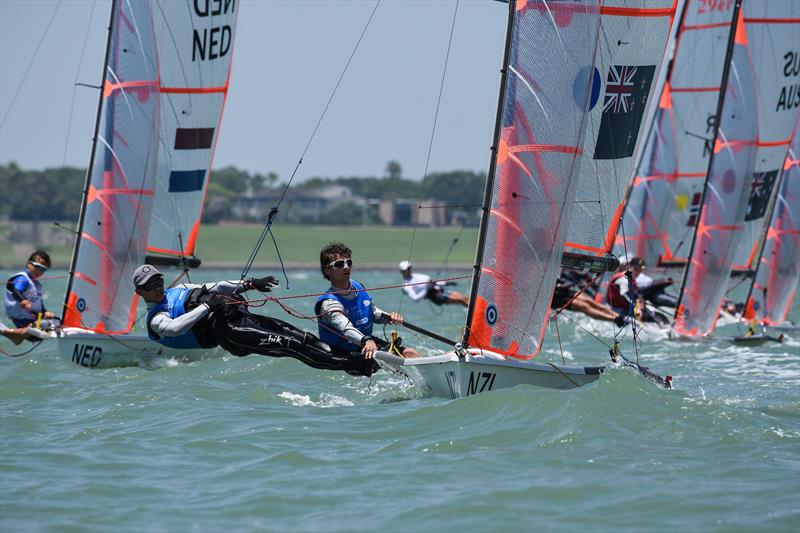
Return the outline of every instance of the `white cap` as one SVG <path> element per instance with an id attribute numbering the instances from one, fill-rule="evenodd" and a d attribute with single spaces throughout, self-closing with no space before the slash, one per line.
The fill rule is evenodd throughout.
<path id="1" fill-rule="evenodd" d="M 400 271 L 405 271 L 411 268 L 411 264 L 408 260 L 404 260 L 399 263 L 398 267 Z"/>

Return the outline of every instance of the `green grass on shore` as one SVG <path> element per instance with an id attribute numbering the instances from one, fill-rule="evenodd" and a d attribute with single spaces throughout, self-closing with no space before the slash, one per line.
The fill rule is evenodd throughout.
<path id="1" fill-rule="evenodd" d="M 284 262 L 318 264 L 319 250 L 330 241 L 342 241 L 353 250 L 354 260 L 364 263 L 392 265 L 408 257 L 411 249 L 411 259 L 418 263 L 438 264 L 442 262 L 455 237 L 459 237 L 447 262 L 454 264 L 472 264 L 474 257 L 478 229 L 469 227 L 459 234 L 459 228 L 416 228 L 403 228 L 379 226 L 313 226 L 276 224 L 272 229 Z M 202 227 L 197 246 L 197 254 L 204 262 L 246 262 L 252 251 L 263 228 L 259 225 L 217 225 Z M 256 264 L 277 262 L 277 254 L 268 235 L 256 259 Z"/>
<path id="2" fill-rule="evenodd" d="M 272 230 L 285 263 L 317 266 L 320 248 L 332 241 L 342 241 L 353 250 L 354 260 L 362 263 L 394 265 L 411 254 L 412 261 L 421 264 L 439 265 L 457 235 L 458 241 L 448 259 L 449 264 L 473 264 L 478 228 L 466 228 L 459 234 L 459 228 L 406 228 L 379 226 L 316 226 L 275 224 Z M 204 225 L 201 229 L 197 245 L 197 254 L 205 264 L 244 264 L 249 257 L 263 229 L 263 225 Z M 0 266 L 12 269 L 22 265 L 34 246 L 11 246 L 16 243 L 0 242 Z M 267 236 L 255 261 L 255 266 L 278 263 L 278 259 L 271 238 Z M 69 246 L 46 247 L 53 260 L 54 266 L 63 268 L 69 266 L 72 250 Z"/>

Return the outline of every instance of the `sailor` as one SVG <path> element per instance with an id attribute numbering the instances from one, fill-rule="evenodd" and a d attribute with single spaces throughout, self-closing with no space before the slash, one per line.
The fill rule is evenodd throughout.
<path id="1" fill-rule="evenodd" d="M 559 309 L 566 306 L 566 309 L 582 313 L 592 318 L 607 321 L 613 321 L 617 326 L 621 327 L 626 324 L 625 315 L 614 311 L 608 307 L 590 297 L 585 291 L 579 292 L 578 287 L 579 283 L 578 279 L 583 279 L 578 277 L 574 277 L 564 270 L 557 280 L 552 300 L 550 305 L 551 309 Z"/>
<path id="2" fill-rule="evenodd" d="M 350 278 L 353 263 L 351 250 L 343 243 L 331 242 L 320 251 L 320 267 L 323 277 L 332 284 L 329 288 L 318 300 L 314 310 L 318 317 L 319 337 L 333 348 L 334 353 L 351 356 L 360 352 L 364 356 L 355 358 L 369 361 L 377 368 L 373 358 L 379 347 L 386 349 L 388 343 L 372 335 L 374 323 L 403 324 L 403 319 L 396 311 L 388 315 L 372 303 L 372 299 L 362 284 Z M 419 357 L 418 352 L 411 348 L 400 347 L 398 351 L 405 357 Z"/>
<path id="3" fill-rule="evenodd" d="M 642 271 L 636 278 L 636 284 L 640 294 L 644 297 L 644 299 L 651 302 L 656 305 L 674 308 L 677 307 L 677 298 L 666 291 L 667 287 L 673 284 L 674 280 L 671 278 L 655 280 L 643 272 L 646 268 L 644 261 L 642 261 Z"/>
<path id="4" fill-rule="evenodd" d="M 402 289 L 407 296 L 413 301 L 419 301 L 425 298 L 440 306 L 447 304 L 458 304 L 468 307 L 469 303 L 469 298 L 458 291 L 452 291 L 445 288 L 448 285 L 454 284 L 454 282 L 432 281 L 430 277 L 424 274 L 412 273 L 412 266 L 409 261 L 405 260 L 400 262 L 398 266 L 403 278 L 403 285 Z"/>
<path id="5" fill-rule="evenodd" d="M 669 323 L 670 318 L 662 313 L 654 312 L 646 307 L 645 301 L 638 286 L 638 280 L 646 267 L 645 263 L 640 257 L 633 257 L 627 262 L 621 262 L 619 271 L 613 275 L 609 281 L 606 294 L 607 301 L 614 311 L 626 316 L 634 315 L 643 322 L 657 322 L 663 324 Z"/>
<path id="6" fill-rule="evenodd" d="M 240 281 L 221 281 L 202 284 L 182 284 L 165 290 L 163 275 L 152 265 L 144 264 L 137 268 L 133 276 L 135 290 L 147 304 L 147 333 L 152 340 L 169 347 L 179 349 L 208 349 L 219 346 L 235 356 L 244 356 L 253 353 L 277 357 L 292 357 L 314 368 L 330 370 L 342 370 L 355 375 L 368 375 L 363 362 L 332 354 L 330 348 L 315 336 L 278 319 L 250 313 L 239 296 L 241 292 L 255 289 L 261 292 L 268 292 L 279 283 L 273 276 Z"/>
<path id="7" fill-rule="evenodd" d="M 14 275 L 7 280 L 4 293 L 5 306 L 6 314 L 16 327 L 12 328 L 4 326 L 0 327 L 0 333 L 18 344 L 24 339 L 35 340 L 26 333 L 28 327 L 33 326 L 43 330 L 53 330 L 60 327 L 60 323 L 53 313 L 46 310 L 43 298 L 43 285 L 39 280 L 52 264 L 48 252 L 37 250 L 30 255 L 26 265 L 26 269 Z"/>

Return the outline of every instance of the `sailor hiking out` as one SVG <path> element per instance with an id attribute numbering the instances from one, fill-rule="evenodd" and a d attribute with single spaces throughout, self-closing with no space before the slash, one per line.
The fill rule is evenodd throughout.
<path id="1" fill-rule="evenodd" d="M 223 281 L 201 284 L 182 284 L 165 290 L 163 276 L 155 267 L 146 264 L 138 267 L 132 277 L 137 292 L 147 303 L 147 334 L 153 340 L 168 347 L 180 349 L 209 349 L 219 346 L 235 356 L 258 354 L 276 357 L 292 357 L 314 368 L 329 370 L 342 370 L 355 375 L 366 375 L 363 362 L 334 354 L 329 347 L 312 334 L 303 331 L 282 320 L 249 312 L 239 293 L 254 289 L 263 292 L 268 292 L 279 283 L 273 276 L 241 281 Z"/>
<path id="2" fill-rule="evenodd" d="M 447 285 L 454 285 L 454 282 L 432 281 L 431 277 L 427 275 L 418 273 L 412 273 L 412 265 L 409 261 L 403 260 L 398 266 L 403 278 L 403 284 L 402 291 L 413 301 L 419 301 L 423 299 L 427 299 L 440 306 L 447 304 L 458 304 L 468 308 L 469 305 L 469 297 L 459 292 L 447 289 Z"/>

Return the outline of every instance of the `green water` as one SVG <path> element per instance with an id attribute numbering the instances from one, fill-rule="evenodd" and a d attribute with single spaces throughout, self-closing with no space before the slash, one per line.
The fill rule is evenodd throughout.
<path id="1" fill-rule="evenodd" d="M 674 391 L 661 390 L 628 370 L 611 368 L 596 385 L 570 391 L 548 391 L 525 386 L 457 400 L 423 398 L 401 378 L 380 373 L 371 380 L 311 369 L 293 360 L 232 356 L 158 368 L 84 369 L 60 358 L 54 345 L 43 344 L 26 356 L 0 359 L 0 531 L 341 531 L 364 530 L 415 531 L 647 530 L 712 531 L 800 531 L 800 344 L 796 336 L 782 344 L 747 349 L 722 343 L 686 344 L 648 336 L 640 357 L 658 372 L 674 375 Z M 568 363 L 604 364 L 606 349 L 591 336 L 609 337 L 606 324 L 581 322 L 590 332 L 563 321 L 559 327 Z M 463 309 L 440 309 L 404 301 L 401 308 L 406 319 L 455 337 L 465 317 Z M 316 271 L 290 273 L 291 294 L 314 293 L 326 288 Z M 400 279 L 391 272 L 356 272 L 370 286 L 392 285 Z M 400 305 L 399 289 L 373 293 L 379 306 L 391 311 Z M 51 308 L 59 307 L 65 280 L 49 280 L 47 298 Z M 548 339 L 542 359 L 560 362 L 558 345 Z M 195 276 L 198 281 L 236 276 L 234 271 L 211 271 Z M 425 351 L 436 347 L 403 331 L 407 343 Z M 288 301 L 302 312 L 310 312 L 313 298 Z M 23 350 L 2 339 L 0 349 L 15 354 Z M 272 303 L 261 310 L 284 317 Z M 292 319 L 297 324 L 312 330 L 312 324 Z"/>

